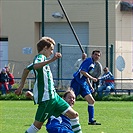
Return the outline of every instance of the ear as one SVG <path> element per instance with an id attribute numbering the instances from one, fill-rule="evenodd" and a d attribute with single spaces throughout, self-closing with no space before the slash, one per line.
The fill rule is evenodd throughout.
<path id="1" fill-rule="evenodd" d="M 47 47 L 48 46 L 46 46 L 42 49 L 46 51 Z"/>

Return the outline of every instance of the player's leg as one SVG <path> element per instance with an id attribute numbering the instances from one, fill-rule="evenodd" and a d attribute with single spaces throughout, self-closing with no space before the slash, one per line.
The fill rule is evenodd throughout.
<path id="1" fill-rule="evenodd" d="M 36 120 L 35 120 L 33 124 L 27 129 L 25 133 L 37 133 L 41 128 L 43 124 L 44 123 Z"/>
<path id="2" fill-rule="evenodd" d="M 96 120 L 94 120 L 94 105 L 95 101 L 91 93 L 89 85 L 86 83 L 88 82 L 84 83 L 84 84 L 81 89 L 82 89 L 81 94 L 82 97 L 85 98 L 85 99 L 88 103 L 88 124 L 94 125 L 98 125 L 100 123 L 96 123 Z"/>
<path id="3" fill-rule="evenodd" d="M 45 120 L 47 120 L 52 114 L 53 113 L 52 110 L 54 110 L 54 106 L 53 108 L 52 104 L 54 100 L 47 100 L 47 101 L 40 103 L 37 110 L 34 123 L 27 129 L 26 133 L 34 133 L 38 132 L 41 128 Z"/>
<path id="4" fill-rule="evenodd" d="M 85 97 L 85 99 L 88 103 L 88 123 L 92 123 L 94 120 L 94 103 L 95 101 L 91 93 L 91 90 L 87 82 L 85 82 L 84 85 L 81 86 L 81 91 L 82 89 L 81 94 L 81 95 L 84 99 Z"/>
<path id="5" fill-rule="evenodd" d="M 91 122 L 95 121 L 94 120 L 94 103 L 95 101 L 92 95 L 90 94 L 89 94 L 84 97 L 85 99 L 88 103 L 88 117 L 89 115 L 88 123 Z"/>
<path id="6" fill-rule="evenodd" d="M 96 122 L 96 120 L 94 120 L 94 105 L 95 101 L 92 95 L 90 94 L 89 94 L 84 97 L 85 99 L 88 103 L 88 113 L 89 117 L 88 122 L 89 125 L 101 125 L 101 124 Z"/>
<path id="7" fill-rule="evenodd" d="M 79 122 L 79 116 L 77 112 L 71 108 L 69 108 L 69 110 L 64 114 L 70 118 L 70 120 L 73 132 L 76 133 L 82 133 L 81 126 Z"/>
<path id="8" fill-rule="evenodd" d="M 25 133 L 37 133 L 41 128 L 43 124 L 43 122 L 34 121 L 34 123 L 27 129 Z"/>
<path id="9" fill-rule="evenodd" d="M 70 118 L 70 122 L 71 122 L 72 129 L 74 132 L 75 133 L 82 133 L 81 128 L 79 121 L 78 113 L 70 107 L 70 105 L 63 99 L 59 96 L 57 94 L 56 102 L 57 100 L 56 107 L 56 108 L 54 112 L 54 116 L 58 117 L 60 114 L 66 115 L 66 116 Z"/>

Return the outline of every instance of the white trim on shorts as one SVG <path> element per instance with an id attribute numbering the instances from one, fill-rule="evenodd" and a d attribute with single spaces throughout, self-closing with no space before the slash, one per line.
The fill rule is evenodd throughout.
<path id="1" fill-rule="evenodd" d="M 70 106 L 63 112 L 62 113 L 63 115 L 69 110 L 71 109 L 71 106 Z"/>

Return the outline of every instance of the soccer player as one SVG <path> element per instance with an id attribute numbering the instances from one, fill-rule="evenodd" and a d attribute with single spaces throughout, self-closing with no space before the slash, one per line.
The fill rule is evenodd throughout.
<path id="1" fill-rule="evenodd" d="M 49 133 L 73 133 L 71 125 L 70 120 L 67 116 L 64 115 L 60 115 L 60 116 L 56 118 L 55 116 L 51 116 L 48 120 L 47 125 L 46 123 L 46 128 L 48 132 Z M 72 108 L 74 105 L 75 101 L 75 97 L 76 97 L 73 91 L 71 90 L 67 90 L 63 96 L 63 98 Z"/>
<path id="2" fill-rule="evenodd" d="M 95 81 L 93 82 L 97 82 L 97 79 L 91 76 L 91 75 L 94 70 L 95 62 L 99 60 L 101 54 L 99 50 L 94 50 L 91 57 L 85 59 L 83 63 L 81 65 L 76 73 L 74 73 L 73 77 L 74 77 L 71 82 L 71 86 L 73 89 L 77 98 L 78 95 L 81 95 L 88 103 L 88 113 L 89 117 L 88 122 L 89 125 L 101 125 L 101 123 L 97 123 L 95 119 L 94 121 L 94 103 L 95 101 L 91 93 L 95 90 L 94 89 L 91 83 L 90 84 L 90 80 Z"/>
<path id="3" fill-rule="evenodd" d="M 38 41 L 37 45 L 38 55 L 36 55 L 33 61 L 33 63 L 28 66 L 24 70 L 21 79 L 20 85 L 18 89 L 14 92 L 18 95 L 20 95 L 24 86 L 25 81 L 30 71 L 33 70 L 35 74 L 35 82 L 33 90 L 34 103 L 37 104 L 38 104 L 38 108 L 36 114 L 34 123 L 27 129 L 25 133 L 34 133 L 38 132 L 41 128 L 43 124 L 49 117 L 53 115 L 56 117 L 57 117 L 62 114 L 67 115 L 70 119 L 72 127 L 73 127 L 72 130 L 77 133 L 82 133 L 80 124 L 79 123 L 78 113 L 71 108 L 70 105 L 57 94 L 55 89 L 52 74 L 49 66 L 49 62 L 50 63 L 61 57 L 61 53 L 55 53 L 53 57 L 51 59 L 47 60 L 47 59 L 53 52 L 55 44 L 55 42 L 52 38 L 48 37 L 43 37 Z"/>
<path id="4" fill-rule="evenodd" d="M 70 124 L 70 119 L 66 116 L 61 114 L 59 117 L 51 116 L 48 120 L 46 124 L 46 128 L 48 133 L 75 133 L 72 131 L 71 122 Z M 71 107 L 73 107 L 75 102 L 75 96 L 76 98 L 75 94 L 72 89 L 69 89 L 64 93 L 63 98 Z M 33 93 L 29 91 L 26 92 L 26 97 L 31 98 L 29 99 L 33 99 Z"/>

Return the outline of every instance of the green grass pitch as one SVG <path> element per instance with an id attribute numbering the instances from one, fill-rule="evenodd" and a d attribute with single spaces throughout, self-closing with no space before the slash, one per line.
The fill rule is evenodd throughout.
<path id="1" fill-rule="evenodd" d="M 95 102 L 95 118 L 99 123 L 100 121 L 102 125 L 88 125 L 87 122 L 88 117 L 87 112 L 87 102 L 83 101 L 77 101 L 75 104 L 74 109 L 79 112 L 80 120 L 80 121 L 82 128 L 83 133 L 133 133 L 133 102 Z M 0 132 L 3 133 L 24 133 L 26 129 L 27 129 L 34 120 L 34 116 L 36 111 L 37 106 L 33 105 L 33 101 L 0 101 Z M 40 131 L 38 132 L 41 133 L 46 133 L 45 128 L 45 122 L 44 125 Z"/>

